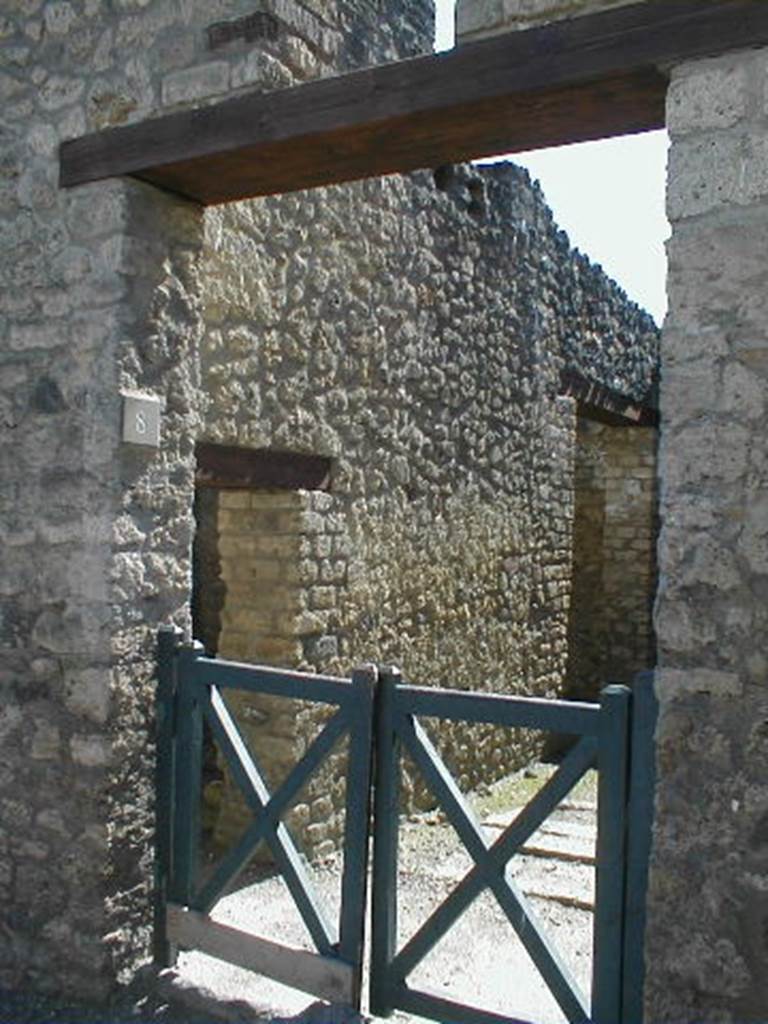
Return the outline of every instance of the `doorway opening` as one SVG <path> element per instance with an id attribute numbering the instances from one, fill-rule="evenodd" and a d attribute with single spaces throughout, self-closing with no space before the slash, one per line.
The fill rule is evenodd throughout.
<path id="1" fill-rule="evenodd" d="M 193 635 L 204 645 L 206 653 L 239 662 L 297 668 L 304 666 L 308 649 L 322 644 L 322 622 L 307 609 L 319 550 L 315 538 L 323 533 L 331 507 L 331 460 L 327 457 L 269 450 L 251 450 L 205 443 L 198 445 L 195 508 L 196 525 L 193 549 Z M 294 763 L 305 723 L 295 709 L 288 711 L 283 700 L 263 694 L 240 693 L 231 699 L 245 734 L 264 754 L 262 767 L 271 786 L 279 783 Z M 211 736 L 205 738 L 205 777 L 203 791 L 203 830 L 213 850 L 231 845 L 250 818 L 250 812 L 217 755 Z"/>

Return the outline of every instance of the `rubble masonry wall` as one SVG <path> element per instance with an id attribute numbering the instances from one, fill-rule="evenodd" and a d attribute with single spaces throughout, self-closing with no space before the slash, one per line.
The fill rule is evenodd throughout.
<path id="1" fill-rule="evenodd" d="M 410 2 L 384 16 L 381 3 L 273 0 L 281 28 L 276 40 L 235 39 L 211 49 L 210 24 L 252 13 L 244 0 L 176 4 L 165 0 L 5 0 L 0 18 L 0 359 L 0 543 L 0 985 L 101 996 L 148 954 L 153 837 L 153 714 L 155 630 L 169 620 L 190 628 L 195 442 L 203 440 L 314 451 L 335 459 L 330 507 L 307 506 L 314 516 L 341 516 L 348 536 L 345 588 L 319 578 L 309 589 L 299 656 L 308 663 L 344 669 L 366 656 L 402 661 L 412 677 L 495 686 L 502 676 L 553 693 L 561 680 L 565 647 L 571 494 L 572 408 L 557 398 L 561 339 L 577 320 L 559 302 L 572 286 L 583 298 L 583 325 L 604 339 L 610 369 L 641 389 L 652 360 L 653 332 L 585 260 L 575 258 L 522 173 L 503 169 L 485 174 L 424 174 L 208 212 L 134 181 L 110 181 L 67 191 L 59 190 L 57 146 L 63 139 L 257 87 L 267 88 L 429 48 L 430 5 Z M 121 444 L 121 391 L 148 391 L 164 402 L 159 449 Z M 449 639 L 473 654 L 459 674 Z"/>

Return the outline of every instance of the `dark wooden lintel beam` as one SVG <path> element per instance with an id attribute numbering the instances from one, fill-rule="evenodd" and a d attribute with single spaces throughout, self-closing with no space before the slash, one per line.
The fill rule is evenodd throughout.
<path id="1" fill-rule="evenodd" d="M 331 482 L 331 459 L 327 457 L 293 452 L 284 452 L 267 449 L 247 449 L 202 442 L 196 445 L 196 486 L 223 489 L 329 490 Z"/>
<path id="2" fill-rule="evenodd" d="M 560 394 L 572 397 L 576 400 L 579 413 L 587 418 L 617 426 L 631 427 L 644 426 L 658 426 L 659 418 L 657 409 L 646 402 L 640 401 L 597 382 L 589 379 L 574 370 L 567 369 L 561 372 Z"/>
<path id="3" fill-rule="evenodd" d="M 60 184 L 70 186 L 127 173 L 206 205 L 476 158 L 663 127 L 668 67 L 689 60 L 768 43 L 768 3 L 764 0 L 645 0 L 636 4 L 474 42 L 445 53 L 379 66 L 266 94 L 253 93 L 130 126 L 103 131 L 62 144 Z"/>

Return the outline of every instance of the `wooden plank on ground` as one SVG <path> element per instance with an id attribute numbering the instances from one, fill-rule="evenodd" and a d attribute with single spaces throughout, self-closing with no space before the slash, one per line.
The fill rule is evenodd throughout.
<path id="1" fill-rule="evenodd" d="M 62 144 L 60 184 L 70 186 L 128 173 L 206 205 L 439 165 L 448 162 L 642 131 L 663 126 L 668 67 L 690 60 L 768 43 L 768 4 L 763 0 L 645 0 L 636 4 L 471 43 L 450 52 L 383 65 L 266 94 L 256 92 L 138 124 L 103 131 Z"/>
<path id="2" fill-rule="evenodd" d="M 281 983 L 330 1002 L 350 1005 L 353 999 L 354 975 L 352 967 L 347 963 L 305 951 L 281 945 L 218 922 L 187 908 L 172 904 L 167 907 L 167 924 L 169 941 L 187 949 L 194 949 L 224 961 L 271 978 Z"/>

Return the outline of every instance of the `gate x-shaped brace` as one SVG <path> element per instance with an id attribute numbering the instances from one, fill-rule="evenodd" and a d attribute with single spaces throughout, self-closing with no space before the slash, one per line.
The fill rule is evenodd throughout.
<path id="1" fill-rule="evenodd" d="M 489 887 L 535 964 L 544 976 L 570 1022 L 590 1021 L 586 1001 L 564 963 L 544 939 L 527 900 L 511 879 L 509 860 L 595 762 L 596 742 L 591 736 L 582 739 L 547 783 L 494 843 L 489 844 L 471 808 L 423 728 L 413 716 L 404 715 L 397 730 L 475 864 L 461 882 L 422 925 L 391 963 L 392 981 L 400 984 L 437 943 L 482 890 Z"/>
<path id="2" fill-rule="evenodd" d="M 332 955 L 337 942 L 333 927 L 327 918 L 289 831 L 280 819 L 305 782 L 323 761 L 343 734 L 347 724 L 343 709 L 336 712 L 276 792 L 271 795 L 263 776 L 245 743 L 218 689 L 212 685 L 209 690 L 209 699 L 203 713 L 243 795 L 257 817 L 236 846 L 228 853 L 213 876 L 193 901 L 195 908 L 208 913 L 224 889 L 238 875 L 262 839 L 267 842 L 318 951 L 324 955 Z"/>
<path id="3" fill-rule="evenodd" d="M 638 681 L 639 702 L 630 720 L 630 691 L 625 687 L 607 687 L 598 705 L 404 686 L 395 669 L 378 670 L 368 665 L 345 680 L 207 659 L 198 648 L 178 647 L 177 637 L 161 635 L 159 707 L 158 816 L 158 962 L 167 962 L 175 941 L 269 975 L 324 998 L 359 1006 L 371 794 L 375 797 L 371 991 L 371 1010 L 384 1016 L 397 1008 L 440 1019 L 479 1024 L 509 1023 L 511 1019 L 408 987 L 407 977 L 485 887 L 492 892 L 569 1021 L 611 1024 L 634 1019 L 643 983 L 638 967 L 643 907 L 636 905 L 640 887 L 626 888 L 628 877 L 644 878 L 651 794 L 647 774 L 655 713 L 651 679 Z M 537 924 L 527 902 L 510 877 L 509 860 L 594 763 L 599 767 L 598 835 L 592 1009 Z M 492 845 L 418 719 L 422 717 L 564 732 L 581 737 L 552 777 Z M 474 862 L 460 883 L 398 952 L 397 947 L 397 851 L 401 747 L 407 749 Z M 337 938 L 289 832 L 281 820 L 304 785 L 346 734 L 349 744 L 341 913 Z M 273 794 L 223 698 L 222 688 L 294 698 L 327 705 L 334 711 L 310 747 Z M 268 844 L 318 951 L 312 954 L 271 943 L 212 920 L 206 913 L 237 876 L 262 840 Z M 203 718 L 207 722 L 255 819 L 203 886 L 197 884 L 197 846 Z M 627 841 L 630 764 L 640 829 Z M 370 767 L 375 748 L 376 780 L 372 789 Z M 629 737 L 641 757 L 629 758 Z"/>
<path id="4" fill-rule="evenodd" d="M 423 924 L 390 964 L 391 979 L 401 984 L 484 888 L 490 888 L 538 969 L 544 974 L 559 1004 L 572 1022 L 590 1021 L 586 1001 L 564 963 L 543 936 L 528 902 L 511 879 L 508 861 L 595 762 L 597 744 L 591 736 L 581 740 L 543 789 L 494 843 L 489 845 L 473 812 L 426 733 L 414 716 L 404 715 L 398 731 L 475 864 L 460 884 Z M 307 779 L 323 762 L 345 731 L 346 723 L 342 709 L 336 712 L 277 791 L 272 795 L 217 687 L 211 686 L 203 712 L 245 799 L 257 817 L 192 903 L 195 909 L 208 913 L 223 891 L 241 871 L 261 840 L 267 842 L 319 953 L 330 956 L 338 950 L 336 937 L 288 830 L 280 819 Z"/>

